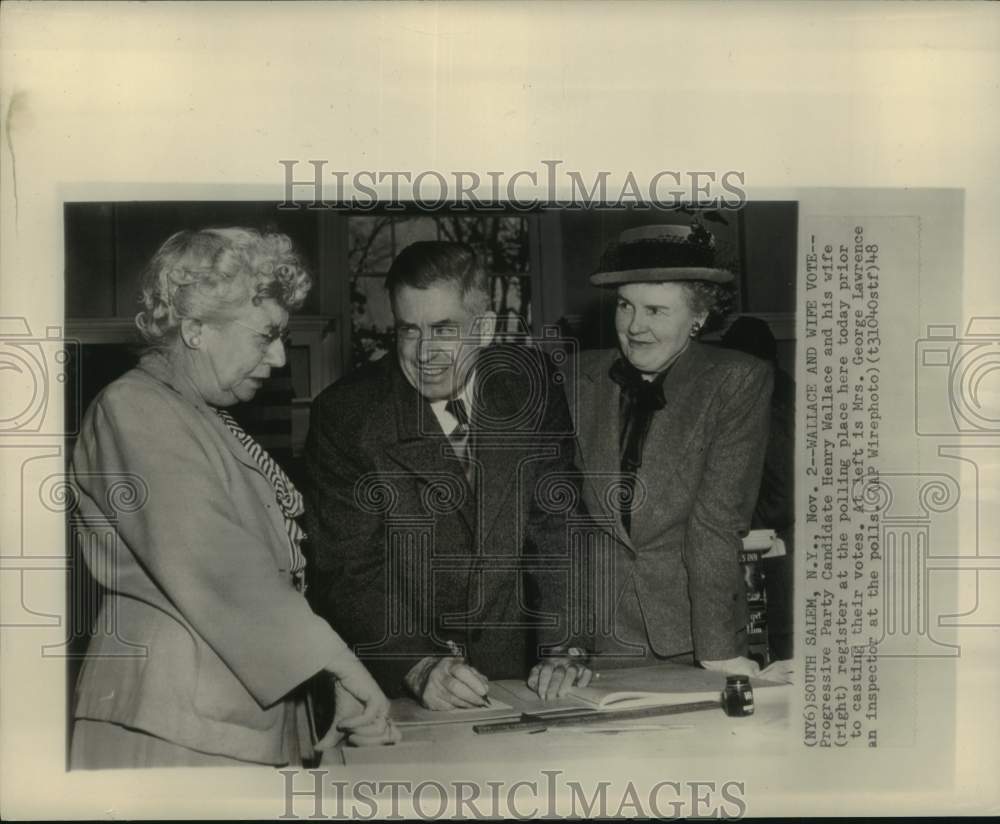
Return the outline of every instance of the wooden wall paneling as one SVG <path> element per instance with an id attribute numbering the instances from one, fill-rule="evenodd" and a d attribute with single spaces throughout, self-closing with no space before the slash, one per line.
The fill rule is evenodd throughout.
<path id="1" fill-rule="evenodd" d="M 746 267 L 748 291 L 743 309 L 749 312 L 791 313 L 795 311 L 798 210 L 797 202 L 776 202 L 749 203 L 745 210 Z"/>
<path id="2" fill-rule="evenodd" d="M 321 268 L 316 275 L 320 283 L 320 314 L 331 322 L 324 340 L 324 351 L 331 360 L 327 366 L 330 383 L 345 374 L 350 369 L 351 347 L 351 320 L 350 275 L 348 268 L 348 237 L 347 214 L 333 210 L 326 210 L 320 213 L 319 230 L 319 242 L 321 253 Z"/>
<path id="3" fill-rule="evenodd" d="M 278 210 L 276 202 L 253 201 L 239 202 L 178 202 L 122 202 L 115 205 L 115 251 L 117 263 L 116 291 L 117 317 L 132 317 L 138 311 L 141 273 L 159 246 L 171 235 L 179 230 L 239 226 L 263 230 L 278 231 L 288 235 L 309 269 L 315 270 L 319 259 L 318 212 L 310 210 Z M 311 294 L 301 312 L 308 314 L 320 314 L 317 299 Z"/>
<path id="4" fill-rule="evenodd" d="M 544 210 L 535 216 L 531 228 L 533 290 L 534 304 L 532 309 L 533 323 L 532 334 L 538 336 L 543 325 L 557 323 L 566 313 L 566 286 L 561 257 L 562 249 L 561 213 L 554 210 Z M 534 265 L 537 259 L 537 271 Z"/>
<path id="5" fill-rule="evenodd" d="M 114 208 L 112 203 L 67 203 L 64 208 L 65 260 L 65 312 L 67 317 L 80 318 L 97 318 L 113 316 L 115 312 L 115 275 Z"/>

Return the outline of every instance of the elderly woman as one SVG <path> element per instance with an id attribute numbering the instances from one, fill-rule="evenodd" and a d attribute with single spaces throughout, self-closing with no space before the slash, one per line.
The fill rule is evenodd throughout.
<path id="1" fill-rule="evenodd" d="M 105 388 L 87 411 L 70 469 L 80 495 L 77 525 L 89 568 L 106 590 L 102 611 L 116 620 L 113 634 L 94 636 L 78 680 L 70 767 L 88 768 L 300 763 L 312 750 L 300 684 L 317 675 L 333 688 L 337 704 L 334 727 L 318 746 L 330 746 L 344 735 L 356 744 L 396 741 L 398 733 L 388 720 L 388 700 L 342 639 L 308 607 L 302 591 L 304 561 L 299 547 L 301 496 L 275 462 L 224 409 L 253 397 L 273 370 L 285 365 L 284 337 L 290 310 L 300 307 L 311 283 L 286 236 L 235 228 L 177 232 L 162 245 L 148 266 L 137 324 L 149 347 L 138 366 Z M 115 508 L 112 487 L 123 482 L 136 488 L 135 506 Z M 97 540 L 103 524 L 116 528 L 116 543 Z"/>
<path id="2" fill-rule="evenodd" d="M 640 665 L 672 660 L 735 673 L 755 674 L 758 666 L 746 656 L 746 595 L 738 557 L 756 499 L 767 439 L 772 376 L 768 365 L 751 357 L 698 343 L 696 339 L 711 315 L 725 312 L 732 274 L 715 267 L 712 236 L 697 223 L 694 227 L 652 226 L 626 231 L 603 256 L 599 272 L 590 278 L 593 285 L 618 290 L 615 320 L 619 349 L 583 353 L 569 375 L 578 431 L 578 463 L 588 476 L 583 493 L 591 515 L 601 519 L 613 536 L 611 558 L 613 603 L 603 604 L 606 616 L 613 613 L 613 631 L 596 641 L 597 667 Z"/>

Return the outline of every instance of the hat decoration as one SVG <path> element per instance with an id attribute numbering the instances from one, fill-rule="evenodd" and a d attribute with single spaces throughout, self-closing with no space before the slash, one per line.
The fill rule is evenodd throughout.
<path id="1" fill-rule="evenodd" d="M 715 243 L 713 235 L 700 223 L 696 222 L 690 226 L 664 225 L 644 226 L 623 231 L 617 242 L 610 245 L 602 256 L 597 272 L 589 277 L 592 285 L 608 287 L 631 283 L 653 283 L 690 280 L 701 280 L 727 284 L 735 278 L 731 272 L 717 267 L 715 263 Z"/>

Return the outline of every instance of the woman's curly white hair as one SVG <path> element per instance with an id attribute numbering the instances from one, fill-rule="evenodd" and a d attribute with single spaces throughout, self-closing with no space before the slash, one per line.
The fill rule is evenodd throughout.
<path id="1" fill-rule="evenodd" d="M 311 286 L 311 279 L 288 236 L 278 233 L 262 233 L 248 228 L 215 228 L 195 231 L 187 230 L 174 233 L 155 253 L 144 273 L 141 301 L 144 308 L 134 319 L 144 339 L 151 347 L 167 347 L 176 338 L 182 319 L 189 318 L 206 321 L 224 320 L 245 304 L 270 298 L 290 312 L 301 306 Z"/>

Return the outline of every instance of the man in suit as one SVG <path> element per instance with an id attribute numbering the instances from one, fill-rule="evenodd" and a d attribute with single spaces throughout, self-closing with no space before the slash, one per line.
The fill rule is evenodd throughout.
<path id="1" fill-rule="evenodd" d="M 544 356 L 529 348 L 492 345 L 495 316 L 490 310 L 488 276 L 469 247 L 456 243 L 418 242 L 402 250 L 386 277 L 398 336 L 396 352 L 327 388 L 313 404 L 306 454 L 307 524 L 312 553 L 308 594 L 315 609 L 346 637 L 390 697 L 409 693 L 433 710 L 485 705 L 491 678 L 524 678 L 534 663 L 530 681 L 544 697 L 591 676 L 569 652 L 564 616 L 567 608 L 566 570 L 557 568 L 566 558 L 566 513 L 544 501 L 544 477 L 572 476 L 572 425 L 564 394 L 552 381 Z M 554 653 L 537 663 L 546 643 Z"/>

